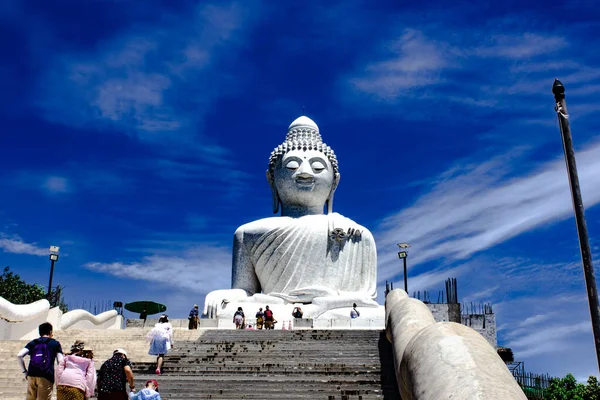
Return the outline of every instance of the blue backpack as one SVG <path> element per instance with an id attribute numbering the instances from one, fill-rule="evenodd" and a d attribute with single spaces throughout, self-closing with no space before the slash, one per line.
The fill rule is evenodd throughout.
<path id="1" fill-rule="evenodd" d="M 28 375 L 31 376 L 43 377 L 49 374 L 53 366 L 53 361 L 51 351 L 49 344 L 49 339 L 44 341 L 40 341 L 35 344 L 33 351 L 30 355 L 30 362 L 28 371 Z"/>

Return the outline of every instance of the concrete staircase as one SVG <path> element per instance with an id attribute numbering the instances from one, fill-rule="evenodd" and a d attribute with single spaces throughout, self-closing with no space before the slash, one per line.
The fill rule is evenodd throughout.
<path id="1" fill-rule="evenodd" d="M 119 347 L 125 348 L 134 364 L 134 372 L 138 389 L 148 379 L 158 379 L 163 399 L 325 399 L 329 400 L 386 399 L 392 400 L 399 399 L 393 368 L 392 350 L 383 332 L 370 330 L 309 330 L 287 331 L 175 330 L 175 346 L 167 356 L 161 377 L 154 374 L 155 358 L 147 354 L 146 334 L 149 329 L 134 328 L 121 331 L 67 331 L 56 335 L 66 352 L 75 339 L 83 340 L 95 349 L 96 369 Z M 26 389 L 16 362 L 16 354 L 27 341 L 0 341 L 0 400 L 23 399 Z"/>

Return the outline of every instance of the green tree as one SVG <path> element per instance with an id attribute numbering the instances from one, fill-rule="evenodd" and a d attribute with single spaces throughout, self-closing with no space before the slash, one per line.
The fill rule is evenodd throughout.
<path id="1" fill-rule="evenodd" d="M 22 280 L 20 276 L 10 271 L 10 267 L 6 266 L 0 278 L 0 297 L 1 297 L 14 304 L 28 304 L 46 298 L 46 291 L 40 284 L 29 284 Z M 68 307 L 64 303 L 62 296 L 60 296 L 60 288 L 57 288 L 59 292 L 53 291 L 50 296 L 51 306 L 58 306 L 64 312 L 68 311 Z"/>
<path id="2" fill-rule="evenodd" d="M 589 376 L 584 392 L 584 399 L 589 400 L 600 400 L 600 386 L 596 377 L 594 376 Z"/>
<path id="3" fill-rule="evenodd" d="M 590 376 L 586 384 L 577 383 L 577 381 L 573 375 L 569 373 L 563 378 L 552 379 L 550 384 L 544 395 L 544 399 L 551 400 L 600 400 L 600 387 L 596 377 Z"/>

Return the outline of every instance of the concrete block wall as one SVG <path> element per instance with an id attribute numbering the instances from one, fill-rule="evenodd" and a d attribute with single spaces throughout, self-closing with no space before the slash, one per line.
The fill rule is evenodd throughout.
<path id="1" fill-rule="evenodd" d="M 425 303 L 433 315 L 436 322 L 452 322 L 461 323 L 460 304 L 447 304 Z"/>
<path id="2" fill-rule="evenodd" d="M 471 314 L 461 315 L 460 304 L 444 304 L 426 303 L 436 322 L 453 322 L 460 323 L 471 328 L 483 336 L 494 348 L 498 347 L 497 341 L 496 320 L 495 314 L 491 313 L 487 314 Z"/>
<path id="3" fill-rule="evenodd" d="M 473 329 L 483 336 L 494 348 L 498 347 L 497 341 L 496 320 L 495 314 L 491 313 L 489 314 L 467 314 L 461 316 L 461 323 Z"/>

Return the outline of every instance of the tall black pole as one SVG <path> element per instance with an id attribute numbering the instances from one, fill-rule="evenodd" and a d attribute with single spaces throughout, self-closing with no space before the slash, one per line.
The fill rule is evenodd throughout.
<path id="1" fill-rule="evenodd" d="M 556 101 L 556 110 L 560 127 L 562 138 L 566 164 L 571 192 L 576 223 L 580 245 L 580 249 L 589 304 L 597 359 L 600 371 L 600 310 L 598 300 L 598 296 L 594 271 L 585 217 L 584 207 L 581 195 L 577 170 L 565 98 L 565 88 L 559 80 L 555 79 L 552 90 Z"/>
<path id="2" fill-rule="evenodd" d="M 404 288 L 406 293 L 408 294 L 407 281 L 407 257 L 405 257 L 403 258 L 404 272 Z"/>
<path id="3" fill-rule="evenodd" d="M 49 300 L 50 300 L 51 290 L 52 286 L 53 274 L 55 260 L 51 260 L 51 266 L 49 282 L 47 295 L 48 299 Z"/>

